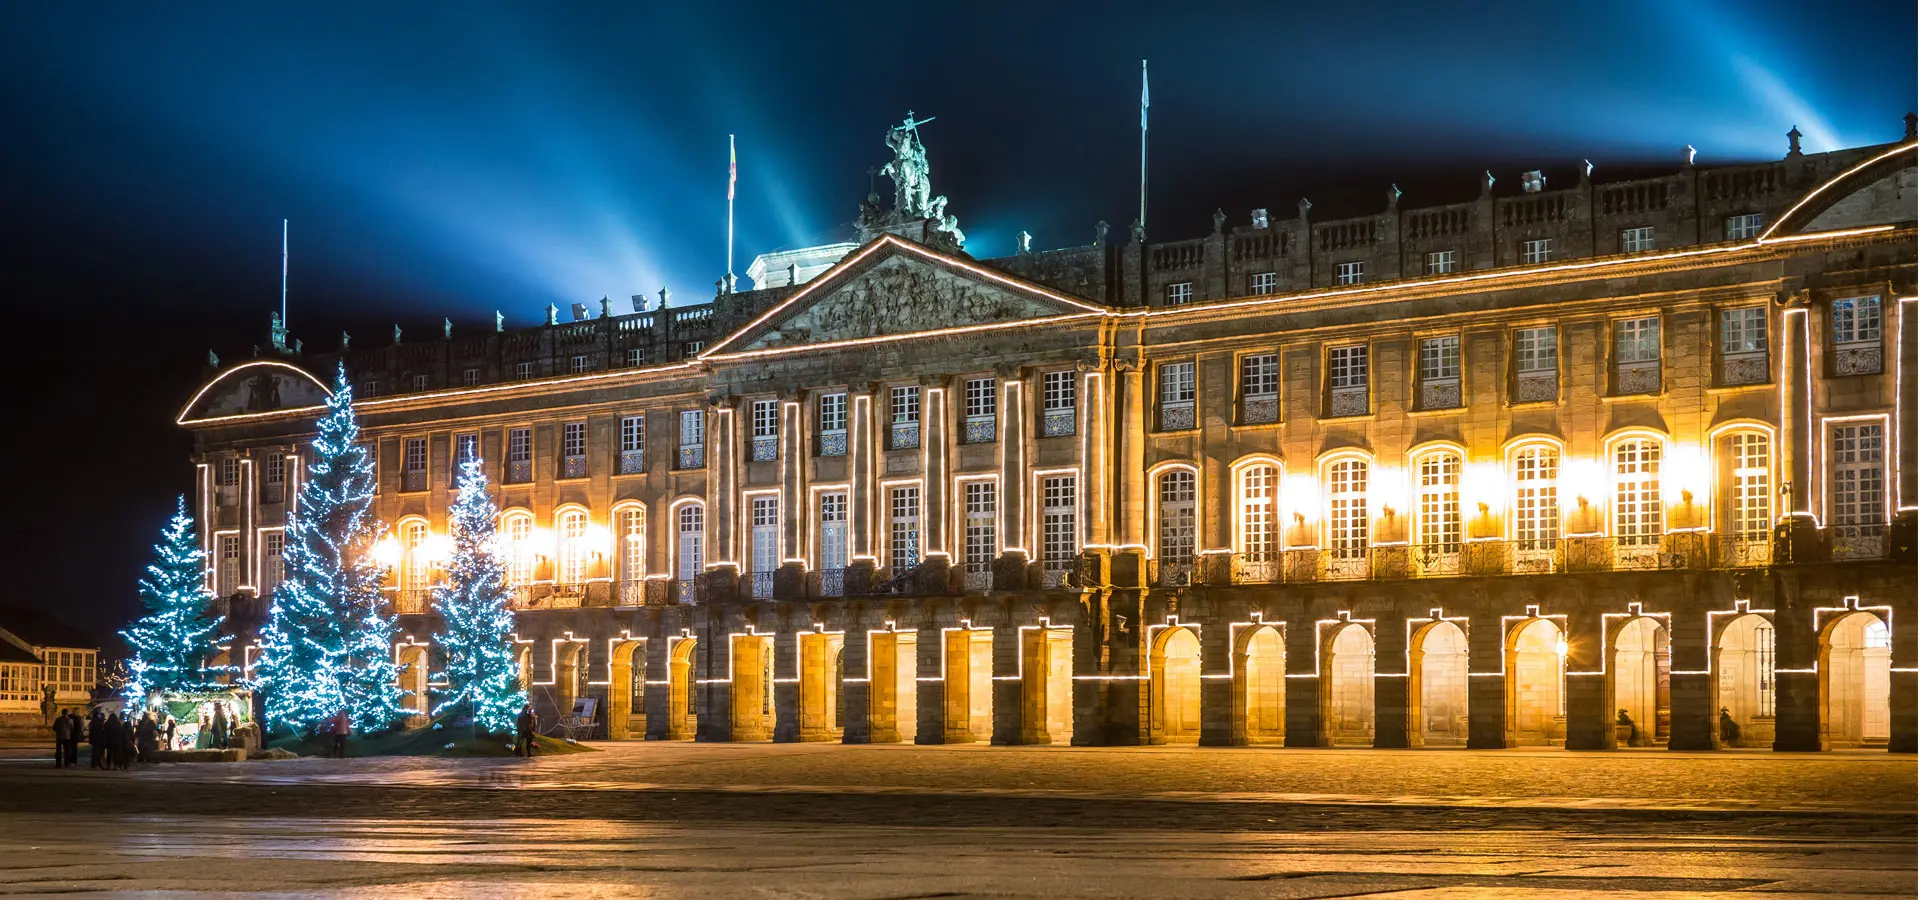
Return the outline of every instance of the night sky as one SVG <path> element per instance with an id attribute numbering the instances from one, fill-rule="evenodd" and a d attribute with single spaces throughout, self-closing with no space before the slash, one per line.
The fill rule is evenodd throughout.
<path id="1" fill-rule="evenodd" d="M 871 169 L 889 158 L 881 136 L 909 109 L 938 119 L 924 128 L 935 192 L 948 195 L 976 257 L 1007 255 L 1024 228 L 1038 249 L 1088 242 L 1103 217 L 1122 236 L 1137 203 L 1139 59 L 1152 63 L 1150 238 L 1204 235 L 1217 206 L 1238 222 L 1256 205 L 1284 218 L 1307 195 L 1318 219 L 1377 211 L 1394 181 L 1411 207 L 1472 197 L 1482 168 L 1506 180 L 1535 167 L 1562 183 L 1589 157 L 1597 175 L 1674 167 L 1691 143 L 1703 164 L 1779 157 L 1795 124 L 1810 151 L 1896 140 L 1915 101 L 1915 5 L 1633 1 L 1566 5 L 1506 1 L 1445 10 L 1426 4 L 1052 4 L 894 3 L 826 10 L 815 4 L 390 4 L 7 4 L 0 11 L 1 294 L 9 321 L 6 543 L 12 578 L 0 602 L 30 602 L 108 632 L 136 613 L 133 584 L 174 495 L 191 487 L 186 441 L 171 420 L 201 379 L 209 348 L 232 362 L 266 340 L 268 313 L 278 305 L 280 219 L 292 220 L 291 327 L 311 348 L 332 349 L 342 328 L 384 343 L 394 322 L 428 335 L 445 315 L 469 329 L 537 321 L 545 307 L 673 288 L 678 300 L 701 303 L 725 268 L 726 135 L 739 136 L 738 271 L 758 252 L 846 238 Z"/>

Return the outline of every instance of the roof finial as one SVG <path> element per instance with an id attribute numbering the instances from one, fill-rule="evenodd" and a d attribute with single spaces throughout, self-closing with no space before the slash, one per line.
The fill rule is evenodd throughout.
<path id="1" fill-rule="evenodd" d="M 1698 150 L 1690 144 L 1685 146 L 1685 166 L 1692 167 L 1695 165 L 1695 158 Z"/>
<path id="2" fill-rule="evenodd" d="M 1789 145 L 1788 158 L 1795 158 L 1802 155 L 1801 140 L 1803 135 L 1795 124 L 1786 135 L 1789 140 Z"/>

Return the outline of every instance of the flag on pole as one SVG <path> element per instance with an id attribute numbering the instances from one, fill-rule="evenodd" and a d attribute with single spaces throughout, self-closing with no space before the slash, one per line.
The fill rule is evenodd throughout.
<path id="1" fill-rule="evenodd" d="M 737 155 L 735 149 L 734 135 L 729 135 L 729 178 L 728 199 L 732 201 L 735 197 L 735 184 L 737 180 Z"/>
<path id="2" fill-rule="evenodd" d="M 1141 127 L 1144 131 L 1147 127 L 1149 100 L 1147 61 L 1142 59 L 1142 90 L 1140 102 L 1141 112 Z"/>
<path id="3" fill-rule="evenodd" d="M 1140 156 L 1140 184 L 1139 211 L 1135 226 L 1144 233 L 1146 218 L 1147 194 L 1147 141 L 1149 101 L 1147 59 L 1142 59 L 1142 89 L 1140 101 L 1140 125 L 1141 133 Z"/>

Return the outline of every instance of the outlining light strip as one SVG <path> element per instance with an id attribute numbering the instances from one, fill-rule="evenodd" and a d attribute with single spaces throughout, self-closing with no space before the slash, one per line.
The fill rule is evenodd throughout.
<path id="1" fill-rule="evenodd" d="M 1315 621 L 1314 667 L 1311 673 L 1285 673 L 1284 678 L 1307 678 L 1332 680 L 1332 673 L 1323 669 L 1322 652 L 1330 643 L 1326 637 L 1326 625 L 1337 625 L 1342 626 L 1334 631 L 1336 635 L 1348 625 L 1359 625 L 1366 633 L 1370 641 L 1377 647 L 1377 639 L 1374 633 L 1375 619 L 1352 619 L 1350 610 L 1340 609 L 1334 619 L 1319 619 Z M 1376 664 L 1374 674 L 1379 675 Z"/>
<path id="2" fill-rule="evenodd" d="M 1895 429 L 1889 427 L 1888 413 L 1882 413 L 1824 416 L 1819 419 L 1820 427 L 1817 434 L 1820 445 L 1820 473 L 1819 490 L 1821 515 L 1831 522 L 1831 510 L 1829 506 L 1831 487 L 1828 453 L 1831 445 L 1831 423 L 1880 421 L 1882 429 L 1883 441 L 1888 432 Z M 1883 449 L 1881 455 L 1882 483 L 1883 493 L 1888 493 L 1886 487 L 1894 477 L 1891 454 Z M 1882 503 L 1880 524 L 1891 523 L 1893 511 Z"/>
<path id="3" fill-rule="evenodd" d="M 1468 672 L 1469 677 L 1505 677 L 1507 673 L 1505 665 L 1507 653 L 1512 652 L 1511 644 L 1516 635 L 1515 630 L 1507 626 L 1510 621 L 1560 620 L 1552 623 L 1557 627 L 1560 640 L 1566 640 L 1569 632 L 1566 614 L 1540 614 L 1538 604 L 1527 604 L 1525 615 L 1501 617 L 1501 651 L 1499 655 L 1501 666 L 1498 672 Z M 1564 660 L 1561 664 L 1563 679 L 1566 673 Z"/>
<path id="4" fill-rule="evenodd" d="M 1819 195 L 1841 181 L 1882 161 L 1914 150 L 1920 142 L 1907 142 L 1862 162 L 1824 182 L 1805 195 L 1784 213 L 1779 216 L 1769 227 L 1758 236 L 1755 243 L 1767 243 L 1774 240 L 1788 240 L 1789 238 L 1774 239 L 1772 234 L 1796 214 L 1800 209 Z"/>
<path id="5" fill-rule="evenodd" d="M 956 627 L 942 627 L 939 646 L 940 654 L 939 675 L 934 677 L 921 677 L 916 674 L 915 683 L 924 683 L 945 682 L 948 670 L 948 661 L 946 649 L 947 641 L 947 633 L 959 631 L 971 632 L 987 632 L 991 638 L 992 626 L 974 627 L 971 619 L 963 618 L 958 620 L 963 624 Z M 992 680 L 990 671 L 988 681 Z"/>
<path id="6" fill-rule="evenodd" d="M 1021 681 L 1024 675 L 1024 631 L 1035 630 L 1044 632 L 1053 631 L 1067 631 L 1070 635 L 1074 629 L 1073 624 L 1053 625 L 1050 617 L 1043 616 L 1038 618 L 1038 624 L 1017 626 L 1016 633 L 1020 641 L 1014 654 L 1016 662 L 1016 673 L 1011 676 L 992 676 L 991 681 Z"/>

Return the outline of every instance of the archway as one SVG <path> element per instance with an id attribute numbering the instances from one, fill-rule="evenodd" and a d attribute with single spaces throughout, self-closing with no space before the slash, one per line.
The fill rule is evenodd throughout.
<path id="1" fill-rule="evenodd" d="M 1458 624 L 1445 620 L 1429 623 L 1415 633 L 1409 651 L 1409 698 L 1412 704 L 1408 737 L 1410 746 L 1458 746 L 1466 744 L 1468 725 L 1468 659 L 1466 634 Z"/>
<path id="2" fill-rule="evenodd" d="M 1890 672 L 1891 638 L 1889 629 L 1875 614 L 1854 611 L 1829 624 L 1823 634 L 1819 660 L 1822 734 L 1823 746 L 1835 749 L 1855 747 L 1885 747 L 1890 733 Z"/>
<path id="3" fill-rule="evenodd" d="M 697 642 L 692 638 L 683 638 L 672 641 L 669 647 L 667 698 L 666 707 L 667 719 L 664 730 L 664 738 L 671 740 L 692 740 L 697 732 L 697 708 L 694 658 Z"/>
<path id="4" fill-rule="evenodd" d="M 1342 625 L 1326 642 L 1324 670 L 1321 674 L 1325 684 L 1327 744 L 1331 746 L 1372 746 L 1375 726 L 1374 690 L 1375 646 L 1372 634 L 1365 626 L 1355 623 Z"/>
<path id="5" fill-rule="evenodd" d="M 645 639 L 622 642 L 613 646 L 610 656 L 610 674 L 608 690 L 608 737 L 613 740 L 627 740 L 646 734 L 646 713 L 645 688 L 647 677 L 647 645 Z"/>
<path id="6" fill-rule="evenodd" d="M 1723 746 L 1771 747 L 1775 733 L 1775 636 L 1771 621 L 1760 614 L 1746 613 L 1735 618 L 1724 626 L 1718 636 L 1713 672 L 1717 702 L 1715 733 Z"/>
<path id="7" fill-rule="evenodd" d="M 944 743 L 965 743 L 990 740 L 993 732 L 992 699 L 992 670 L 993 654 L 991 629 L 961 629 L 945 630 L 944 678 L 945 692 Z"/>
<path id="8" fill-rule="evenodd" d="M 842 634 L 804 633 L 799 636 L 799 741 L 837 740 L 842 735 L 839 708 L 843 678 L 841 669 L 844 638 Z"/>
<path id="9" fill-rule="evenodd" d="M 401 704 L 410 713 L 405 720 L 408 727 L 424 727 L 430 719 L 431 702 L 428 683 L 428 648 L 423 645 L 406 644 L 398 646 L 396 663 L 399 669 L 399 685 L 403 693 Z"/>
<path id="10" fill-rule="evenodd" d="M 1656 619 L 1641 616 L 1624 623 L 1616 634 L 1610 668 L 1616 729 L 1620 727 L 1619 712 L 1624 711 L 1632 725 L 1626 741 L 1630 746 L 1656 746 L 1667 741 L 1670 724 L 1670 675 L 1668 632 Z"/>
<path id="11" fill-rule="evenodd" d="M 558 729 L 560 719 L 572 715 L 576 701 L 586 696 L 587 666 L 586 644 L 576 642 L 567 642 L 556 645 L 554 665 L 554 687 L 552 698 L 556 710 L 551 721 L 554 730 Z"/>
<path id="12" fill-rule="evenodd" d="M 731 667 L 732 741 L 765 741 L 772 739 L 774 714 L 772 635 L 740 634 L 733 636 Z"/>
<path id="13" fill-rule="evenodd" d="M 533 679 L 532 666 L 532 651 L 530 646 L 523 644 L 517 648 L 518 687 L 521 691 L 528 694 L 530 700 Z"/>
<path id="14" fill-rule="evenodd" d="M 1151 743 L 1198 744 L 1201 727 L 1200 673 L 1201 649 L 1197 636 L 1190 627 L 1172 627 L 1165 630 L 1155 643 L 1150 659 L 1152 708 L 1151 713 Z"/>
<path id="15" fill-rule="evenodd" d="M 1564 646 L 1558 626 L 1550 618 L 1532 618 L 1516 626 L 1510 634 L 1507 650 L 1508 702 L 1507 745 L 1512 746 L 1535 746 L 1559 743 L 1564 740 Z"/>
<path id="16" fill-rule="evenodd" d="M 1070 628 L 1039 627 L 1021 629 L 1021 717 L 1020 742 L 1027 744 L 1071 744 L 1073 730 L 1072 665 L 1073 633 Z"/>
<path id="17" fill-rule="evenodd" d="M 1263 624 L 1255 627 L 1245 635 L 1241 658 L 1237 660 L 1235 690 L 1241 701 L 1237 706 L 1243 717 L 1245 744 L 1283 743 L 1285 738 L 1285 650 L 1283 638 L 1277 626 Z"/>
<path id="18" fill-rule="evenodd" d="M 915 742 L 917 735 L 917 633 L 911 632 L 888 632 L 869 633 L 869 686 L 868 715 L 869 741 L 874 743 Z"/>

